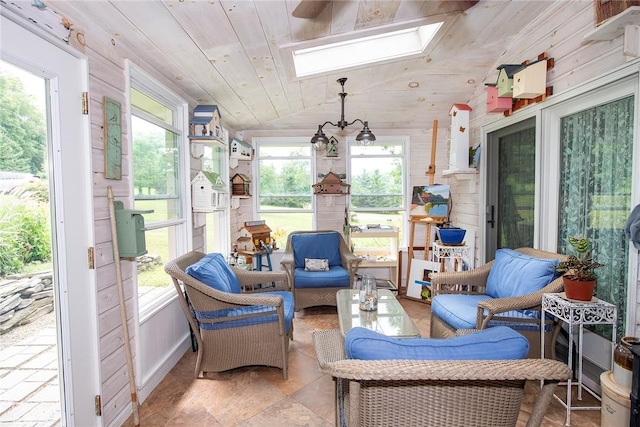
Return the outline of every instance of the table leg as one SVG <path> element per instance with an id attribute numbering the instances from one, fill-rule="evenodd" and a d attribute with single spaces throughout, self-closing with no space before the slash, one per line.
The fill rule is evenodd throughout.
<path id="1" fill-rule="evenodd" d="M 572 377 L 570 377 L 567 382 L 567 390 L 566 421 L 565 425 L 570 427 L 571 403 L 571 389 Z M 569 340 L 568 347 L 568 363 L 569 367 L 573 367 L 572 361 L 573 357 L 572 358 L 573 352 L 573 322 L 569 322 L 568 333 Z"/>
<path id="2" fill-rule="evenodd" d="M 583 327 L 582 322 L 579 326 L 579 337 L 578 348 L 579 346 L 578 355 L 578 374 L 577 378 L 578 382 L 578 386 L 577 399 L 582 401 L 582 371 L 583 337 Z"/>

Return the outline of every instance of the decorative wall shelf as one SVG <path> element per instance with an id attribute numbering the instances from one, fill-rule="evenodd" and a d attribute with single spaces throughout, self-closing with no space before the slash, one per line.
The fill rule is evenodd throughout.
<path id="1" fill-rule="evenodd" d="M 248 196 L 232 196 L 231 199 L 231 203 L 230 205 L 231 209 L 238 209 L 240 206 L 240 199 L 249 199 L 252 197 Z"/>
<path id="2" fill-rule="evenodd" d="M 640 56 L 640 6 L 632 6 L 620 13 L 608 19 L 584 36 L 583 43 L 594 41 L 610 41 L 624 34 L 623 47 L 623 51 L 624 55 L 633 58 Z"/>
<path id="3" fill-rule="evenodd" d="M 210 136 L 212 137 L 195 137 L 189 136 L 190 148 L 190 153 L 192 157 L 197 158 L 201 158 L 204 152 L 204 147 L 206 146 L 217 147 L 227 149 L 227 144 L 221 138 Z"/>
<path id="4" fill-rule="evenodd" d="M 458 179 L 465 180 L 469 180 L 474 175 L 478 173 L 477 169 L 473 168 L 467 168 L 465 169 L 452 169 L 444 170 L 442 173 L 443 176 L 454 176 Z"/>
<path id="5" fill-rule="evenodd" d="M 635 25 L 640 25 L 640 6 L 632 6 L 617 15 L 613 16 L 591 31 L 585 34 L 583 38 L 583 42 L 596 41 L 607 41 L 612 40 L 624 34 L 626 26 Z"/>

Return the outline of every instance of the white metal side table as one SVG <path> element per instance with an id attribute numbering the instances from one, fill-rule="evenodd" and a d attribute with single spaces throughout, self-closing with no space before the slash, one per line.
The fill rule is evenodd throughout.
<path id="1" fill-rule="evenodd" d="M 617 310 L 615 305 L 596 298 L 585 302 L 567 299 L 563 293 L 549 293 L 542 296 L 541 327 L 541 357 L 544 358 L 544 320 L 547 313 L 567 323 L 569 336 L 568 351 L 568 365 L 573 367 L 573 343 L 574 327 L 578 326 L 578 342 L 577 356 L 578 360 L 577 379 L 577 399 L 582 401 L 582 390 L 584 389 L 597 399 L 602 400 L 597 394 L 583 384 L 582 370 L 583 348 L 583 333 L 584 325 L 612 325 L 612 342 L 616 341 Z M 566 404 L 558 396 L 554 396 L 566 409 L 566 426 L 570 425 L 571 410 L 600 410 L 600 406 L 587 406 L 573 407 L 571 401 L 571 392 L 572 382 L 570 378 L 567 382 L 567 391 Z M 611 350 L 613 356 L 613 344 Z"/>
<path id="2" fill-rule="evenodd" d="M 457 268 L 457 260 L 468 254 L 470 247 L 465 244 L 459 245 L 446 245 L 437 240 L 433 244 L 433 261 L 440 263 L 440 271 L 445 271 L 445 259 L 453 259 L 454 270 L 458 269 Z"/>

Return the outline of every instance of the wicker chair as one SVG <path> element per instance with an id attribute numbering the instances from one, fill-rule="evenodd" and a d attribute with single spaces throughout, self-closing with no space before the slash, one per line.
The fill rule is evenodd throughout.
<path id="1" fill-rule="evenodd" d="M 326 230 L 322 231 L 292 231 L 288 236 L 284 254 L 281 263 L 285 272 L 287 273 L 294 290 L 296 310 L 309 307 L 325 305 L 336 306 L 336 292 L 340 289 L 353 287 L 355 273 L 362 259 L 351 252 L 341 234 L 333 230 Z M 312 273 L 317 275 L 316 285 L 300 287 L 296 285 L 296 270 L 303 270 L 305 254 L 294 254 L 294 245 L 291 240 L 296 236 L 311 236 L 320 234 L 336 234 L 338 238 L 339 257 L 341 262 L 340 267 L 346 271 L 345 278 L 341 283 L 328 286 L 325 277 L 325 272 Z M 333 249 L 320 246 L 313 247 L 311 259 L 321 254 Z M 302 258 L 302 265 L 299 264 Z"/>
<path id="2" fill-rule="evenodd" d="M 570 378 L 571 370 L 567 365 L 555 360 L 543 359 L 534 360 L 462 361 L 381 360 L 375 361 L 345 359 L 344 338 L 338 330 L 313 331 L 313 340 L 317 358 L 321 371 L 332 376 L 336 382 L 336 426 L 463 426 L 488 427 L 515 426 L 519 415 L 526 380 L 545 381 L 538 395 L 526 426 L 540 426 L 558 383 Z"/>
<path id="3" fill-rule="evenodd" d="M 517 330 L 529 340 L 530 346 L 529 358 L 540 358 L 540 319 L 534 315 L 529 318 L 521 317 L 511 317 L 518 310 L 527 310 L 540 312 L 541 306 L 542 294 L 562 292 L 563 288 L 562 278 L 557 278 L 539 291 L 523 295 L 504 298 L 488 298 L 477 303 L 476 325 L 470 327 L 482 330 L 494 324 L 506 324 Z M 435 273 L 430 276 L 434 298 L 441 294 L 485 295 L 487 280 L 494 261 L 491 261 L 480 267 L 469 271 Z M 560 330 L 560 324 L 553 320 L 548 320 L 545 332 L 545 357 L 555 359 L 555 343 Z M 431 311 L 431 337 L 438 338 L 447 338 L 455 335 L 456 329 Z M 529 248 L 519 248 L 515 251 L 537 258 L 565 260 L 566 255 Z"/>
<path id="4" fill-rule="evenodd" d="M 269 291 L 280 290 L 291 291 L 287 275 L 283 272 L 258 272 L 246 271 L 230 267 L 242 288 L 254 290 L 237 294 L 219 291 L 199 281 L 185 272 L 187 267 L 199 261 L 206 254 L 194 250 L 165 264 L 165 270 L 172 278 L 182 307 L 197 342 L 198 353 L 195 368 L 195 377 L 199 378 L 206 372 L 220 372 L 243 366 L 262 365 L 281 368 L 286 381 L 288 374 L 288 354 L 289 340 L 293 338 L 293 323 L 289 324 L 288 333 L 285 319 L 283 297 L 277 294 L 269 295 Z M 231 321 L 242 324 L 238 326 L 216 329 L 206 329 L 198 326 L 204 323 L 218 323 Z M 240 316 L 230 316 L 232 310 L 255 307 L 256 311 L 252 313 L 247 310 Z M 200 318 L 196 319 L 195 312 L 208 313 L 216 312 L 219 317 Z M 268 284 L 273 287 L 262 289 L 254 289 L 260 284 Z M 265 316 L 274 316 L 274 321 L 264 321 Z M 219 314 L 226 313 L 226 317 Z"/>

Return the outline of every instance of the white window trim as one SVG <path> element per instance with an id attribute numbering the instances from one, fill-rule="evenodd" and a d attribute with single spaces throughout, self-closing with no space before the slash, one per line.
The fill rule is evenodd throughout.
<path id="1" fill-rule="evenodd" d="M 409 163 L 410 137 L 406 135 L 399 135 L 397 136 L 379 136 L 373 144 L 382 144 L 386 142 L 391 142 L 395 143 L 400 142 L 403 146 L 403 153 L 401 157 L 403 162 L 402 174 L 404 196 L 402 218 L 402 222 L 404 229 L 401 230 L 402 239 L 399 243 L 399 248 L 407 248 L 407 234 L 408 217 L 410 210 L 411 193 L 412 189 L 410 185 Z M 360 156 L 352 156 L 349 147 L 354 144 L 357 144 L 355 137 L 347 137 L 346 140 L 347 143 L 346 166 L 348 181 L 352 183 L 351 162 L 351 158 Z M 389 157 L 381 155 L 380 157 Z"/>
<path id="2" fill-rule="evenodd" d="M 155 224 L 144 228 L 148 230 L 156 229 L 160 226 L 173 225 L 178 228 L 179 238 L 175 249 L 178 254 L 187 253 L 192 247 L 192 219 L 190 201 L 190 160 L 188 142 L 188 103 L 156 80 L 129 60 L 125 60 L 125 69 L 128 77 L 126 90 L 127 106 L 131 106 L 130 91 L 134 87 L 144 93 L 164 102 L 176 109 L 175 126 L 167 126 L 167 123 L 162 122 L 161 126 L 179 134 L 178 146 L 181 160 L 179 173 L 182 177 L 180 186 L 182 218 Z M 151 300 L 147 301 L 140 307 L 137 290 L 137 277 L 134 270 L 134 292 L 138 317 L 138 323 L 143 323 L 151 318 L 177 297 L 173 286 L 167 286 L 166 291 Z M 160 124 L 158 119 L 144 112 L 136 111 L 136 115 L 143 116 L 145 120 Z M 134 204 L 134 181 L 130 178 L 130 204 Z M 129 151 L 132 154 L 132 130 L 130 125 L 128 129 Z M 127 115 L 128 123 L 132 123 L 132 108 L 127 108 Z M 129 164 L 129 176 L 133 178 L 133 163 L 132 160 Z"/>
<path id="3" fill-rule="evenodd" d="M 308 140 L 308 136 L 303 136 L 299 137 L 255 137 L 251 139 L 256 149 L 256 155 L 252 164 L 252 176 L 257 178 L 252 180 L 252 193 L 256 195 L 253 199 L 252 205 L 253 215 L 254 218 L 260 218 L 260 213 L 258 208 L 259 202 L 259 193 L 258 189 L 259 173 L 259 156 L 258 156 L 260 145 L 282 145 L 303 143 Z M 317 229 L 317 212 L 316 197 L 312 197 L 311 211 L 313 228 Z M 311 166 L 310 164 L 311 179 L 316 176 L 316 166 L 317 152 L 311 147 Z"/>

